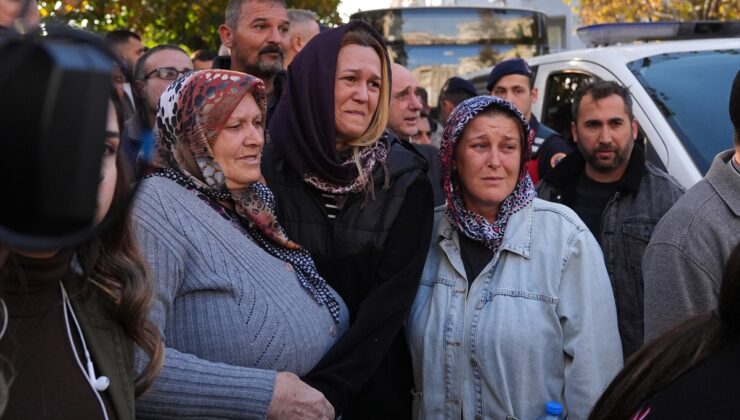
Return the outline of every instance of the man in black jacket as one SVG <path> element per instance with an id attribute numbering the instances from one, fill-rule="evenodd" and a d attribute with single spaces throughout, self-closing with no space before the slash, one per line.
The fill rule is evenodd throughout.
<path id="1" fill-rule="evenodd" d="M 576 93 L 573 105 L 572 131 L 578 150 L 569 154 L 542 181 L 537 188 L 539 197 L 550 201 L 559 202 L 571 207 L 589 228 L 601 245 L 615 297 L 620 335 L 625 359 L 643 345 L 643 295 L 642 258 L 656 224 L 682 194 L 683 190 L 676 180 L 645 160 L 642 146 L 634 144 L 638 129 L 632 110 L 632 98 L 626 88 L 612 81 L 595 81 L 580 88 Z"/>
<path id="2" fill-rule="evenodd" d="M 269 120 L 280 96 L 286 75 L 284 69 L 284 54 L 283 45 L 286 41 L 290 24 L 284 0 L 229 0 L 225 14 L 225 23 L 219 26 L 219 34 L 222 42 L 230 51 L 231 56 L 218 56 L 214 62 L 214 68 L 229 69 L 250 74 L 263 80 L 266 92 L 269 98 L 265 127 L 269 126 Z"/>

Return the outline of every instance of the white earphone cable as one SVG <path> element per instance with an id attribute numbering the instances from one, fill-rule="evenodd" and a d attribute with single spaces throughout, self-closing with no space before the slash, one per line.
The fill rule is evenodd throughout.
<path id="1" fill-rule="evenodd" d="M 92 367 L 92 361 L 86 345 L 83 333 L 69 300 L 66 290 L 61 281 L 60 284 L 62 294 L 65 324 L 70 344 L 77 363 L 84 376 L 88 379 L 88 383 L 97 399 L 101 407 L 103 414 L 105 420 L 109 420 L 107 411 L 99 392 L 92 383 L 97 380 L 92 369 L 88 372 L 83 366 L 78 354 L 78 352 L 73 340 L 69 320 L 68 313 L 71 313 L 74 322 L 81 342 L 86 359 L 88 364 Z"/>

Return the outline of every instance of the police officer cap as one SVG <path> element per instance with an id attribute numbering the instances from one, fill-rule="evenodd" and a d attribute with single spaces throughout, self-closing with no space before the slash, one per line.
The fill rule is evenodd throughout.
<path id="1" fill-rule="evenodd" d="M 520 58 L 511 58 L 503 61 L 494 66 L 488 78 L 487 89 L 489 93 L 496 83 L 503 77 L 512 74 L 520 74 L 532 78 L 533 74 L 526 61 Z"/>
<path id="2" fill-rule="evenodd" d="M 473 96 L 479 96 L 474 86 L 468 81 L 459 77 L 452 77 L 448 79 L 443 87 L 443 93 L 456 93 L 460 92 L 469 94 Z"/>

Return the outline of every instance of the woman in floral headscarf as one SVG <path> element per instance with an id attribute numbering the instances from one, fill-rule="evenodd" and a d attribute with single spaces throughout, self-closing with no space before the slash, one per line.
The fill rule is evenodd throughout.
<path id="1" fill-rule="evenodd" d="M 447 205 L 435 215 L 435 231 L 420 286 L 407 325 L 407 336 L 413 359 L 417 418 L 508 418 L 533 419 L 544 414 L 547 401 L 559 401 L 570 418 L 586 418 L 597 397 L 623 364 L 613 295 L 599 246 L 582 221 L 569 208 L 535 198 L 534 188 L 526 169 L 529 158 L 528 125 L 522 114 L 509 102 L 496 97 L 482 96 L 463 101 L 453 112 L 445 127 L 440 152 Z"/>
<path id="2" fill-rule="evenodd" d="M 333 408 L 321 394 L 296 377 L 309 372 L 348 327 L 348 312 L 342 300 L 319 275 L 308 252 L 288 239 L 274 216 L 272 192 L 261 183 L 260 157 L 264 141 L 265 96 L 262 81 L 246 74 L 224 70 L 205 70 L 184 76 L 170 85 L 161 97 L 157 118 L 160 152 L 164 167 L 142 181 L 135 208 L 138 238 L 153 269 L 157 284 L 157 298 L 150 318 L 159 328 L 166 343 L 165 360 L 161 376 L 137 404 L 137 417 L 266 418 L 334 418 Z"/>
<path id="3" fill-rule="evenodd" d="M 267 147 L 263 164 L 266 179 L 276 195 L 279 219 L 293 239 L 305 246 L 315 258 L 319 271 L 344 299 L 350 311 L 351 326 L 348 331 L 304 380 L 324 393 L 343 419 L 404 419 L 410 417 L 412 379 L 410 358 L 402 327 L 417 289 L 432 228 L 433 193 L 425 172 L 426 164 L 423 158 L 385 131 L 390 95 L 390 63 L 381 36 L 364 22 L 352 21 L 346 25 L 320 33 L 299 53 L 289 67 L 286 87 L 272 117 L 269 131 L 275 148 Z"/>

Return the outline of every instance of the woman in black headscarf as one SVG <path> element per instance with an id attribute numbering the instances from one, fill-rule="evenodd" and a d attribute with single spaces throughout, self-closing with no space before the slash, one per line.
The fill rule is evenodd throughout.
<path id="1" fill-rule="evenodd" d="M 288 83 L 270 124 L 271 147 L 266 148 L 262 170 L 277 199 L 278 217 L 290 237 L 311 252 L 319 271 L 344 300 L 350 311 L 350 329 L 304 380 L 322 392 L 344 419 L 367 418 L 410 418 L 410 391 L 412 387 L 410 360 L 402 328 L 418 284 L 431 234 L 433 205 L 431 186 L 426 177 L 424 160 L 385 131 L 390 89 L 390 63 L 381 37 L 366 23 L 353 21 L 346 25 L 319 34 L 298 54 L 288 70 Z"/>

